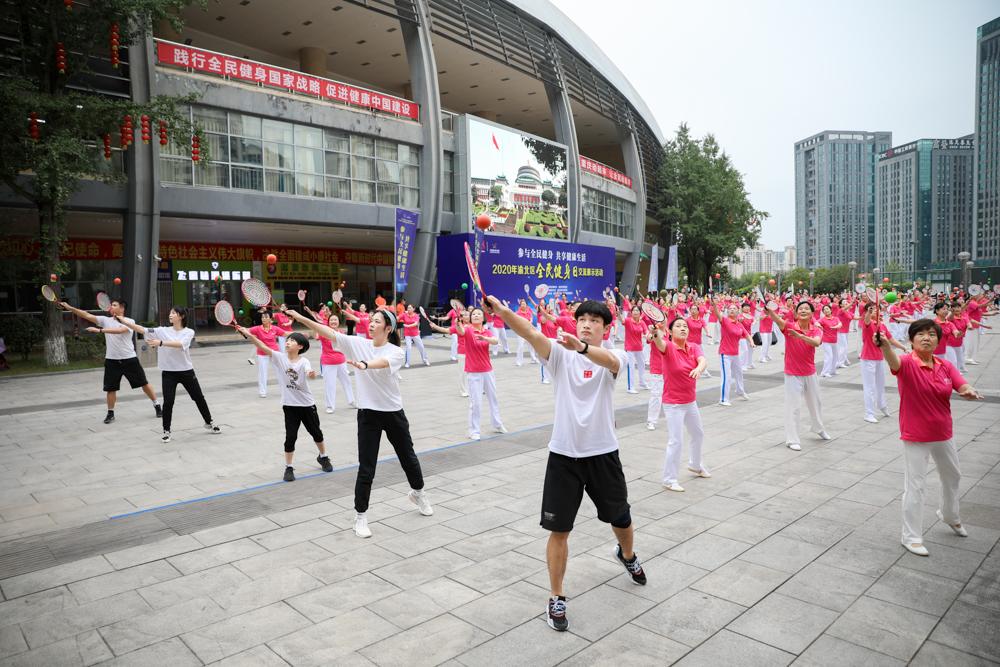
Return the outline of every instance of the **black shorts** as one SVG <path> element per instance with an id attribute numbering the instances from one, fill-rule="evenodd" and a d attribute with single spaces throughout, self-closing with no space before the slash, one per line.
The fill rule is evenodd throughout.
<path id="1" fill-rule="evenodd" d="M 115 392 L 119 390 L 122 376 L 126 378 L 133 389 L 142 387 L 148 383 L 144 370 L 136 357 L 126 359 L 105 359 L 103 387 L 104 392 Z"/>
<path id="2" fill-rule="evenodd" d="M 577 459 L 549 452 L 544 484 L 540 525 L 545 529 L 556 532 L 567 532 L 571 530 L 585 490 L 596 507 L 599 520 L 610 523 L 623 516 L 630 508 L 627 498 L 627 489 L 618 450 L 606 454 Z"/>

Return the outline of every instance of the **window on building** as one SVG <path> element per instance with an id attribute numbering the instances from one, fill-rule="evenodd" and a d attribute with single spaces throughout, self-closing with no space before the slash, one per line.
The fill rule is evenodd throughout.
<path id="1" fill-rule="evenodd" d="M 583 230 L 615 237 L 627 239 L 633 238 L 635 204 L 596 189 L 584 187 L 583 192 L 584 205 L 583 214 Z"/>

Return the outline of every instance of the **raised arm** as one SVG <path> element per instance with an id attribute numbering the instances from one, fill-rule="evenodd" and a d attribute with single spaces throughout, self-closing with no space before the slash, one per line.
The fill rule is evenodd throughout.
<path id="1" fill-rule="evenodd" d="M 259 339 L 246 328 L 241 326 L 237 326 L 236 330 L 249 340 L 260 350 L 269 355 L 277 354 L 276 352 L 270 348 Z"/>
<path id="2" fill-rule="evenodd" d="M 342 334 L 331 327 L 314 321 L 292 310 L 285 310 L 286 314 L 290 316 L 293 320 L 299 322 L 319 334 L 323 337 L 329 339 L 336 348 L 337 344 L 337 337 Z"/>
<path id="3" fill-rule="evenodd" d="M 778 326 L 780 331 L 784 332 L 786 328 L 786 324 L 785 320 L 778 315 L 776 310 L 765 309 L 768 315 Z"/>
<path id="4" fill-rule="evenodd" d="M 494 308 L 494 312 L 500 316 L 508 327 L 514 331 L 517 335 L 527 341 L 539 356 L 548 361 L 551 348 L 551 341 L 531 325 L 529 321 L 504 306 L 493 295 L 486 298 Z"/>
<path id="5" fill-rule="evenodd" d="M 572 334 L 564 332 L 561 338 L 557 339 L 557 343 L 568 350 L 579 353 L 585 353 L 589 360 L 617 375 L 621 369 L 621 364 L 618 356 L 613 352 L 598 345 L 588 345 Z"/>
<path id="6" fill-rule="evenodd" d="M 133 322 L 126 321 L 122 316 L 114 316 L 114 319 L 119 322 L 123 326 L 128 328 L 121 331 L 112 331 L 108 329 L 104 329 L 109 333 L 123 333 L 129 329 L 145 336 L 147 332 L 146 328 Z"/>
<path id="7" fill-rule="evenodd" d="M 76 308 L 65 302 L 59 302 L 59 306 L 65 310 L 73 314 L 94 324 L 97 324 L 97 320 L 96 316 L 86 311 Z"/>

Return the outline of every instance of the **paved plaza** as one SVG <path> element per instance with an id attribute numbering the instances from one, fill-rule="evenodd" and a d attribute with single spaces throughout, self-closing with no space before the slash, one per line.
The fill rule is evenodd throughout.
<path id="1" fill-rule="evenodd" d="M 120 393 L 116 423 L 105 426 L 100 370 L 0 381 L 0 665 L 470 665 L 638 664 L 739 665 L 975 665 L 1000 664 L 1000 335 L 986 335 L 979 361 L 966 376 L 987 396 L 983 402 L 952 401 L 963 480 L 962 516 L 971 536 L 959 539 L 934 516 L 939 490 L 935 472 L 928 475 L 924 527 L 929 559 L 909 554 L 899 545 L 902 466 L 896 416 L 872 425 L 864 421 L 858 363 L 820 384 L 829 443 L 806 437 L 801 453 L 784 447 L 781 357 L 746 373 L 751 400 L 718 407 L 718 358 L 712 345 L 708 365 L 716 377 L 699 383 L 710 480 L 682 474 L 683 494 L 664 491 L 660 483 L 666 431 L 645 429 L 646 393 L 627 395 L 623 377 L 616 388 L 617 425 L 640 554 L 650 583 L 635 587 L 613 555 L 615 541 L 586 498 L 571 539 L 566 585 L 570 631 L 557 634 L 546 625 L 545 531 L 537 524 L 554 399 L 551 385 L 541 385 L 538 365 L 515 366 L 512 354 L 495 360 L 502 416 L 509 433 L 468 442 L 466 400 L 443 338 L 427 339 L 432 365 L 403 370 L 402 395 L 435 513 L 421 517 L 407 498 L 405 478 L 385 442 L 368 516 L 374 537 L 363 541 L 353 534 L 353 486 L 357 460 L 355 413 L 340 393 L 335 415 L 324 414 L 322 380 L 311 381 L 335 472 L 321 473 L 308 435 L 299 437 L 295 483 L 281 483 L 283 426 L 279 390 L 272 380 L 269 398 L 258 398 L 249 344 L 211 345 L 192 351 L 195 367 L 222 435 L 205 432 L 193 403 L 179 390 L 171 443 L 163 445 L 151 405 L 138 391 Z M 890 377 L 889 407 L 899 403 Z M 318 345 L 307 354 L 318 368 Z M 149 375 L 159 392 L 159 372 Z"/>

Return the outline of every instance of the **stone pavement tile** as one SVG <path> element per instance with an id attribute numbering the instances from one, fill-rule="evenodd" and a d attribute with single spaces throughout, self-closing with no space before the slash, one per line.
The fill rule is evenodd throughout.
<path id="1" fill-rule="evenodd" d="M 779 494 L 774 498 L 787 499 L 791 499 L 799 502 L 810 509 L 814 508 L 843 492 L 839 488 L 807 482 L 800 482 Z"/>
<path id="2" fill-rule="evenodd" d="M 784 487 L 759 483 L 760 482 L 744 481 L 726 489 L 719 491 L 717 495 L 740 500 L 755 504 L 762 502 L 783 491 Z"/>
<path id="3" fill-rule="evenodd" d="M 647 584 L 643 586 L 635 586 L 630 577 L 624 576 L 624 571 L 618 563 L 609 561 L 612 567 L 607 570 L 622 574 L 605 581 L 608 585 L 648 599 L 658 603 L 668 599 L 706 575 L 708 571 L 682 562 L 673 560 L 664 555 L 643 561 L 643 568 L 647 575 Z M 547 575 L 543 587 L 548 590 Z"/>
<path id="4" fill-rule="evenodd" d="M 571 610 L 572 632 L 590 641 L 595 641 L 627 623 L 654 606 L 652 601 L 607 585 L 602 585 L 573 598 Z M 635 589 L 642 588 L 633 584 Z"/>
<path id="5" fill-rule="evenodd" d="M 651 520 L 656 520 L 687 508 L 693 502 L 688 498 L 681 497 L 685 494 L 667 493 L 660 493 L 644 498 L 641 502 L 632 507 L 632 515 L 637 521 L 643 518 Z M 532 509 L 537 513 L 540 500 Z"/>
<path id="6" fill-rule="evenodd" d="M 476 563 L 446 575 L 452 579 L 482 593 L 487 594 L 526 578 L 530 581 L 532 575 L 540 570 L 544 570 L 544 566 L 537 560 L 525 555 L 515 552 L 508 552 L 498 556 Z M 572 568 L 574 559 L 570 558 L 569 567 Z M 548 588 L 547 573 L 544 587 Z M 572 581 L 567 573 L 567 582 Z M 586 556 L 582 556 L 578 558 L 593 558 Z M 583 564 L 576 564 L 582 568 Z"/>
<path id="7" fill-rule="evenodd" d="M 797 666 L 808 667 L 827 667 L 834 664 L 855 665 L 864 665 L 868 667 L 902 667 L 907 663 L 891 657 L 828 635 L 824 634 L 809 646 L 793 664 Z"/>
<path id="8" fill-rule="evenodd" d="M 681 658 L 690 648 L 650 631 L 632 624 L 626 624 L 572 657 L 567 663 L 577 666 L 600 666 L 612 664 L 634 665 L 659 664 L 670 664 Z"/>
<path id="9" fill-rule="evenodd" d="M 692 514 L 705 517 L 719 521 L 725 521 L 743 512 L 756 504 L 747 501 L 716 495 L 700 501 L 689 506 L 686 511 Z"/>
<path id="10" fill-rule="evenodd" d="M 694 515 L 682 511 L 667 516 L 644 526 L 643 530 L 676 542 L 682 542 L 691 538 L 714 527 L 718 522 L 712 519 Z"/>
<path id="11" fill-rule="evenodd" d="M 842 613 L 875 582 L 876 578 L 843 570 L 815 561 L 800 571 L 778 589 L 779 593 L 821 606 Z"/>
<path id="12" fill-rule="evenodd" d="M 8 522 L 29 517 L 72 510 L 82 507 L 86 504 L 75 496 L 41 502 L 33 502 L 22 506 L 6 507 L 0 506 L 0 514 L 4 522 Z"/>
<path id="13" fill-rule="evenodd" d="M 646 612 L 634 620 L 634 624 L 691 647 L 697 646 L 724 627 L 745 611 L 745 607 L 690 589 L 686 589 Z"/>
<path id="14" fill-rule="evenodd" d="M 963 524 L 968 524 L 972 526 L 981 526 L 996 531 L 1000 530 L 1000 512 L 998 512 L 996 507 L 976 503 L 968 502 L 963 500 L 961 508 Z"/>
<path id="15" fill-rule="evenodd" d="M 381 522 L 374 524 L 369 524 L 373 533 L 372 537 L 364 539 L 358 537 L 354 534 L 353 525 L 350 529 L 341 531 L 313 540 L 313 543 L 333 554 L 337 555 L 374 545 L 380 545 L 385 542 L 398 541 L 398 545 L 407 544 L 407 533 L 401 532 L 390 527 Z M 436 524 L 432 524 L 426 528 L 420 529 L 421 531 L 436 527 Z M 403 556 L 410 555 L 400 549 L 398 552 Z"/>
<path id="16" fill-rule="evenodd" d="M 514 662 L 535 667 L 545 667 L 563 664 L 572 656 L 588 646 L 588 642 L 573 633 L 572 608 L 568 608 L 569 632 L 554 632 L 543 619 L 534 619 L 480 645 L 457 657 L 458 662 L 469 667 L 480 667 L 484 665 L 505 665 Z M 544 601 L 538 612 L 544 611 L 545 605 Z M 516 660 L 512 661 L 512 656 L 516 656 Z"/>
<path id="17" fill-rule="evenodd" d="M 287 596 L 286 603 L 314 623 L 334 617 L 397 593 L 401 589 L 370 573 L 366 573 L 309 591 L 300 595 Z"/>
<path id="18" fill-rule="evenodd" d="M 782 522 L 754 516 L 745 513 L 718 524 L 709 530 L 708 533 L 721 536 L 751 544 L 756 544 L 782 529 L 786 524 Z"/>
<path id="19" fill-rule="evenodd" d="M 200 571 L 265 553 L 267 549 L 246 538 L 242 538 L 234 541 L 224 543 L 171 557 L 165 560 L 183 574 L 188 575 Z"/>
<path id="20" fill-rule="evenodd" d="M 787 524 L 792 522 L 809 512 L 811 508 L 799 500 L 774 496 L 747 510 L 746 514 L 773 520 Z"/>
<path id="21" fill-rule="evenodd" d="M 192 533 L 191 536 L 207 547 L 240 539 L 248 536 L 256 535 L 279 528 L 279 525 L 263 517 L 256 517 Z"/>
<path id="22" fill-rule="evenodd" d="M 85 667 L 113 659 L 113 655 L 96 630 L 91 630 L 69 638 L 0 660 L 0 667 L 46 667 L 50 666 L 69 667 Z"/>
<path id="23" fill-rule="evenodd" d="M 180 535 L 114 552 L 104 555 L 115 569 L 119 570 L 162 559 L 179 554 L 199 549 L 204 545 L 189 535 Z"/>
<path id="24" fill-rule="evenodd" d="M 17 625 L 9 625 L 5 627 L 0 627 L 0 660 L 16 654 L 24 652 L 29 648 L 24 638 L 20 629 Z"/>
<path id="25" fill-rule="evenodd" d="M 266 645 L 260 645 L 224 659 L 218 662 L 212 663 L 213 667 L 287 667 L 288 663 L 280 657 Z"/>
<path id="26" fill-rule="evenodd" d="M 809 514 L 790 524 L 778 533 L 779 536 L 810 543 L 827 548 L 838 542 L 851 533 L 851 527 L 845 524 Z"/>
<path id="27" fill-rule="evenodd" d="M 958 600 L 952 606 L 934 630 L 930 639 L 955 649 L 994 661 L 1000 661 L 1000 633 L 996 632 L 1000 624 L 1000 611 L 969 604 Z"/>
<path id="28" fill-rule="evenodd" d="M 226 611 L 227 615 L 238 615 L 321 587 L 321 582 L 297 568 L 284 568 L 269 576 L 214 590 L 210 595 Z"/>
<path id="29" fill-rule="evenodd" d="M 373 540 L 382 537 L 377 543 L 383 548 L 406 559 L 443 546 L 452 544 L 467 538 L 466 534 L 439 524 L 435 524 L 420 529 L 411 533 L 397 533 L 391 536 L 387 537 L 373 535 Z M 329 550 L 336 550 L 340 545 L 339 541 L 331 544 L 332 540 L 323 539 L 315 541 Z M 352 531 L 345 537 L 350 537 L 355 545 L 359 541 Z"/>
<path id="30" fill-rule="evenodd" d="M 960 665 L 964 667 L 991 667 L 997 663 L 952 648 L 932 641 L 926 641 L 909 664 L 913 667 L 948 667 Z"/>
<path id="31" fill-rule="evenodd" d="M 44 615 L 65 609 L 78 606 L 76 599 L 65 586 L 49 589 L 0 603 L 0 627 L 4 627 L 25 622 Z"/>
<path id="32" fill-rule="evenodd" d="M 927 547 L 931 554 L 930 558 L 917 556 L 906 551 L 902 553 L 899 564 L 910 569 L 919 570 L 936 576 L 950 578 L 965 583 L 972 577 L 983 562 L 984 556 L 978 553 L 943 545 L 931 545 Z"/>
<path id="33" fill-rule="evenodd" d="M 172 606 L 184 601 L 207 595 L 211 596 L 220 591 L 226 591 L 252 580 L 229 564 L 220 566 L 161 583 L 137 589 L 138 594 L 153 608 L 160 608 Z"/>
<path id="34" fill-rule="evenodd" d="M 476 591 L 444 577 L 441 577 L 368 604 L 367 608 L 398 627 L 406 629 L 478 599 L 483 599 Z M 465 613 L 459 613 L 460 618 L 475 624 Z M 493 608 L 490 613 L 498 613 L 506 607 Z M 528 584 L 519 581 L 515 586 Z M 510 590 L 513 586 L 497 592 Z"/>
<path id="35" fill-rule="evenodd" d="M 469 537 L 465 537 L 447 544 L 447 548 L 453 552 L 475 561 L 484 560 L 518 548 L 534 540 L 531 536 L 509 528 L 502 526 Z"/>
<path id="36" fill-rule="evenodd" d="M 305 542 L 233 562 L 232 566 L 254 579 L 267 576 L 274 572 L 283 568 L 302 567 L 318 564 L 331 557 L 330 552 L 310 542 Z"/>
<path id="37" fill-rule="evenodd" d="M 836 620 L 828 630 L 828 634 L 894 657 L 907 661 L 914 655 L 938 621 L 938 617 L 877 600 L 873 598 L 862 596 Z"/>
<path id="38" fill-rule="evenodd" d="M 297 667 L 322 667 L 349 663 L 346 657 L 360 649 L 386 638 L 397 635 L 399 628 L 366 609 L 362 608 L 305 628 L 269 642 L 268 647 L 284 660 Z M 234 662 L 232 667 L 242 667 L 242 663 Z"/>
<path id="39" fill-rule="evenodd" d="M 789 573 L 797 572 L 824 552 L 824 548 L 820 546 L 799 540 L 778 535 L 773 535 L 742 554 L 741 559 L 777 570 Z"/>
<path id="40" fill-rule="evenodd" d="M 717 667 L 721 665 L 741 665 L 741 667 L 772 667 L 789 664 L 793 660 L 794 656 L 778 649 L 726 630 L 722 630 L 692 651 L 675 664 L 685 667 Z"/>
<path id="41" fill-rule="evenodd" d="M 151 607 L 134 591 L 129 591 L 102 600 L 56 612 L 35 619 L 20 626 L 30 647 L 35 648 L 51 643 L 128 618 L 151 611 Z"/>
<path id="42" fill-rule="evenodd" d="M 705 569 L 712 570 L 717 568 L 726 562 L 746 551 L 750 547 L 746 543 L 733 540 L 709 533 L 703 533 L 689 539 L 666 553 L 669 558 Z"/>
<path id="43" fill-rule="evenodd" d="M 440 505 L 434 504 L 434 515 L 427 517 L 416 514 L 410 511 L 400 512 L 391 516 L 384 517 L 375 510 L 369 507 L 368 516 L 370 525 L 373 519 L 377 519 L 378 526 L 383 526 L 394 530 L 394 534 L 413 532 L 427 527 L 445 522 L 463 516 L 462 512 Z"/>
<path id="44" fill-rule="evenodd" d="M 565 593 L 569 599 L 580 595 L 584 592 L 604 583 L 613 581 L 620 575 L 624 575 L 624 568 L 609 553 L 607 557 L 584 553 L 569 557 L 563 582 Z M 546 563 L 534 559 L 535 567 L 532 575 L 526 578 L 528 582 L 545 590 L 550 590 L 550 583 Z M 634 586 L 629 578 L 629 586 Z M 648 570 L 644 561 L 644 569 Z M 472 583 L 466 584 L 475 587 Z"/>
<path id="45" fill-rule="evenodd" d="M 161 560 L 106 574 L 70 584 L 68 587 L 80 604 L 85 604 L 120 593 L 176 578 L 182 575 L 166 561 Z"/>
<path id="46" fill-rule="evenodd" d="M 743 635 L 792 653 L 798 654 L 805 650 L 838 616 L 836 612 L 793 598 L 774 593 L 766 597 L 741 616 L 728 625 L 728 629 Z"/>
<path id="47" fill-rule="evenodd" d="M 837 497 L 846 500 L 864 503 L 880 507 L 884 506 L 891 502 L 902 494 L 902 485 L 893 488 L 862 482 L 860 482 L 840 493 Z"/>
<path id="48" fill-rule="evenodd" d="M 285 527 L 250 537 L 249 539 L 270 551 L 279 549 L 325 536 L 341 530 L 337 527 L 320 519 L 313 519 L 289 525 Z"/>
<path id="49" fill-rule="evenodd" d="M 114 569 L 108 561 L 102 556 L 95 556 L 13 577 L 0 581 L 0 588 L 5 598 L 9 600 L 47 589 L 53 588 L 110 572 Z"/>
<path id="50" fill-rule="evenodd" d="M 470 535 L 476 535 L 522 518 L 524 516 L 499 507 L 492 507 L 469 513 L 457 518 L 447 521 L 443 525 Z"/>
<path id="51" fill-rule="evenodd" d="M 473 561 L 449 550 L 444 548 L 440 548 L 406 559 L 398 560 L 384 567 L 371 570 L 374 574 L 401 589 L 411 588 L 439 577 L 473 565 Z"/>
<path id="52" fill-rule="evenodd" d="M 853 527 L 860 526 L 878 512 L 878 508 L 868 504 L 851 501 L 839 498 L 833 498 L 812 511 L 810 515 L 843 523 Z"/>
<path id="53" fill-rule="evenodd" d="M 737 558 L 716 569 L 690 586 L 694 589 L 745 606 L 752 606 L 785 581 L 789 575 L 783 572 L 742 560 Z"/>
<path id="54" fill-rule="evenodd" d="M 437 665 L 449 659 L 454 658 L 491 639 L 492 635 L 449 614 L 445 614 L 407 630 L 384 639 L 359 651 L 364 656 L 384 667 L 396 665 L 408 667 L 418 665 Z M 419 650 L 413 650 L 419 644 Z"/>
<path id="55" fill-rule="evenodd" d="M 182 635 L 183 642 L 205 663 L 219 660 L 247 649 L 293 632 L 309 625 L 309 621 L 303 616 L 284 603 L 275 604 L 227 619 Z"/>
<path id="56" fill-rule="evenodd" d="M 870 597 L 938 616 L 943 616 L 963 588 L 963 583 L 935 575 L 906 568 L 900 563 L 890 568 L 866 593 Z"/>
<path id="57" fill-rule="evenodd" d="M 102 667 L 145 667 L 162 665 L 172 667 L 200 667 L 201 662 L 179 638 L 174 637 L 119 657 L 106 663 L 102 663 Z"/>
<path id="58" fill-rule="evenodd" d="M 548 586 L 544 589 L 524 581 L 520 581 L 489 594 L 479 596 L 456 610 L 453 614 L 493 635 L 500 635 L 544 613 L 549 596 Z M 575 597 L 570 602 L 575 610 Z"/>
<path id="59" fill-rule="evenodd" d="M 174 606 L 161 609 L 145 614 L 136 615 L 109 626 L 103 627 L 100 631 L 108 645 L 116 655 L 120 656 L 199 628 L 222 619 L 227 615 L 221 607 L 209 598 L 203 597 L 187 601 Z"/>
<path id="60" fill-rule="evenodd" d="M 832 547 L 820 556 L 816 561 L 841 569 L 876 578 L 880 576 L 900 558 L 903 548 L 898 544 L 898 540 L 889 539 L 879 542 L 874 542 L 852 535 Z"/>
<path id="61" fill-rule="evenodd" d="M 832 468 L 828 468 L 808 478 L 810 482 L 814 483 L 842 489 L 847 489 L 866 477 L 866 473 L 862 472 L 851 472 Z"/>
<path id="62" fill-rule="evenodd" d="M 344 508 L 329 501 L 323 501 L 267 515 L 265 518 L 283 527 L 316 519 L 335 514 L 343 514 Z"/>
<path id="63" fill-rule="evenodd" d="M 26 536 L 51 531 L 58 527 L 55 521 L 48 515 L 40 515 L 3 523 L 0 523 L 0 539 Z"/>
<path id="64" fill-rule="evenodd" d="M 989 608 L 1000 611 L 1000 552 L 995 552 L 992 557 L 986 560 L 967 584 L 959 599 L 967 603 Z"/>

